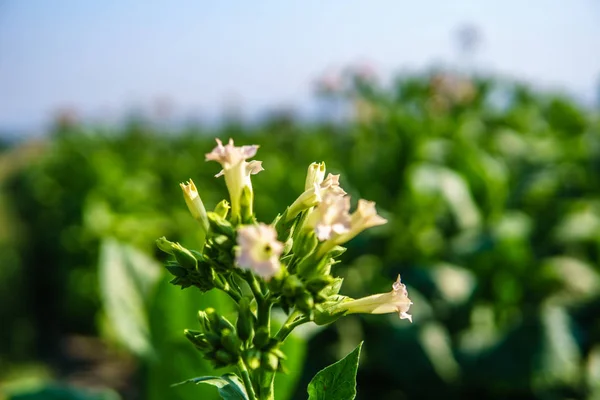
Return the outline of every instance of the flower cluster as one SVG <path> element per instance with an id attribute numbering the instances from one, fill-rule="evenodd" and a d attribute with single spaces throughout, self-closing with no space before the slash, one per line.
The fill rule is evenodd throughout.
<path id="1" fill-rule="evenodd" d="M 412 320 L 408 313 L 411 302 L 399 276 L 391 292 L 355 299 L 339 295 L 342 279 L 331 275 L 332 267 L 345 249 L 341 246 L 365 230 L 388 222 L 377 213 L 374 202 L 360 199 L 352 213 L 350 198 L 340 185 L 340 175 L 326 174 L 325 163 L 312 163 L 308 168 L 304 190 L 271 224 L 257 223 L 253 210 L 254 197 L 251 176 L 263 170 L 261 161 L 248 161 L 257 154 L 258 145 L 236 147 L 231 139 L 226 146 L 217 138 L 217 145 L 206 157 L 206 161 L 217 161 L 223 169 L 216 176 L 224 176 L 230 200 L 223 200 L 211 211 L 207 211 L 192 180 L 181 184 L 185 201 L 192 215 L 200 224 L 204 239 L 195 251 L 161 237 L 157 243 L 160 249 L 174 257 L 165 266 L 174 277 L 171 282 L 184 288 L 194 286 L 204 292 L 217 288 L 228 294 L 238 306 L 237 322 L 231 322 L 211 308 L 199 313 L 200 330 L 186 330 L 185 335 L 216 367 L 237 366 L 249 399 L 272 399 L 274 374 L 281 369 L 284 355 L 279 348 L 289 333 L 303 323 L 327 324 L 347 314 L 362 313 L 398 313 L 400 318 Z M 271 310 L 277 306 L 287 313 L 288 319 L 276 333 L 271 328 Z"/>

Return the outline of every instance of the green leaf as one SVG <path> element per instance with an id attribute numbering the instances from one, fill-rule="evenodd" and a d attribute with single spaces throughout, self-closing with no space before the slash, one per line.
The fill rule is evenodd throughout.
<path id="1" fill-rule="evenodd" d="M 309 400 L 353 400 L 356 395 L 356 377 L 360 352 L 362 345 L 362 341 L 354 350 L 341 360 L 320 371 L 315 376 L 309 384 L 308 388 Z"/>
<path id="2" fill-rule="evenodd" d="M 153 355 L 153 350 L 150 339 L 150 332 L 148 324 L 147 305 L 155 289 L 161 274 L 161 269 L 158 263 L 139 250 L 133 247 L 109 238 L 104 240 L 101 246 L 99 262 L 99 278 L 100 288 L 104 309 L 116 337 L 119 341 L 133 352 L 139 355 L 148 357 Z"/>
<path id="3" fill-rule="evenodd" d="M 236 374 L 229 373 L 220 377 L 212 376 L 199 377 L 190 379 L 189 380 L 172 385 L 172 386 L 176 386 L 188 383 L 193 383 L 195 384 L 204 383 L 212 385 L 218 388 L 218 392 L 224 400 L 249 400 L 243 385 Z"/>

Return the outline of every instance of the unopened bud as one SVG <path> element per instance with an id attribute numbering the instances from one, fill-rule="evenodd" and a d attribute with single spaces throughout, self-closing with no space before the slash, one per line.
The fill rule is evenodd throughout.
<path id="1" fill-rule="evenodd" d="M 226 365 L 230 365 L 236 362 L 236 357 L 227 351 L 223 349 L 220 349 L 215 352 L 215 359 L 219 364 Z"/>
<path id="2" fill-rule="evenodd" d="M 191 179 L 186 183 L 181 183 L 180 186 L 183 192 L 184 198 L 187 206 L 190 212 L 195 219 L 200 222 L 202 228 L 205 233 L 208 231 L 208 222 L 206 212 L 204 205 L 192 180 Z"/>
<path id="3" fill-rule="evenodd" d="M 300 310 L 307 313 L 310 313 L 314 306 L 314 301 L 313 297 L 310 293 L 306 292 L 303 292 L 296 300 L 296 307 Z"/>
<path id="4" fill-rule="evenodd" d="M 211 231 L 217 234 L 224 235 L 230 238 L 235 237 L 235 230 L 230 222 L 225 219 L 218 214 L 213 212 L 208 212 L 207 215 L 209 222 Z"/>
<path id="5" fill-rule="evenodd" d="M 244 186 L 242 190 L 241 200 L 240 200 L 242 224 L 250 224 L 254 222 L 253 207 L 253 192 L 251 186 Z"/>
<path id="6" fill-rule="evenodd" d="M 254 348 L 249 348 L 245 353 L 245 359 L 246 363 L 250 369 L 255 370 L 259 368 L 261 364 L 261 352 L 258 350 Z"/>
<path id="7" fill-rule="evenodd" d="M 198 320 L 204 332 L 208 332 L 211 331 L 211 324 L 206 312 L 201 310 L 202 311 L 198 311 Z"/>
<path id="8" fill-rule="evenodd" d="M 169 241 L 164 237 L 162 237 L 156 241 L 157 246 L 163 251 L 169 254 L 173 254 L 182 268 L 189 270 L 195 270 L 197 266 L 197 261 L 193 254 L 187 249 L 182 246 L 178 243 Z"/>
<path id="9" fill-rule="evenodd" d="M 286 279 L 283 285 L 282 292 L 287 297 L 293 297 L 295 296 L 304 290 L 304 285 L 300 279 L 297 275 L 289 275 Z"/>
<path id="10" fill-rule="evenodd" d="M 218 215 L 220 218 L 225 219 L 231 207 L 230 206 L 228 201 L 226 200 L 222 200 L 222 201 L 218 203 L 214 210 L 214 213 Z"/>
<path id="11" fill-rule="evenodd" d="M 324 162 L 318 163 L 314 162 L 309 165 L 305 182 L 305 190 L 312 188 L 315 183 L 319 185 L 323 182 L 325 175 L 325 170 L 326 170 Z"/>
<path id="12" fill-rule="evenodd" d="M 261 367 L 269 371 L 273 372 L 277 371 L 279 363 L 279 359 L 276 355 L 269 351 L 270 352 L 263 352 L 262 356 L 261 357 Z"/>
<path id="13" fill-rule="evenodd" d="M 235 332 L 228 329 L 221 330 L 221 343 L 223 346 L 230 354 L 238 356 L 240 353 L 242 344 Z"/>

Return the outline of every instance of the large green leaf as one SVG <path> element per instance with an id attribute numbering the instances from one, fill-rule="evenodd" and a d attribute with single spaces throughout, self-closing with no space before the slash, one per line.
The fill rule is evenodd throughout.
<path id="1" fill-rule="evenodd" d="M 309 400 L 351 400 L 355 398 L 356 394 L 356 377 L 360 352 L 362 345 L 362 341 L 354 350 L 341 360 L 329 366 L 317 373 L 310 383 L 308 387 Z"/>
<path id="2" fill-rule="evenodd" d="M 151 356 L 153 352 L 150 337 L 147 310 L 148 301 L 160 277 L 161 269 L 157 262 L 132 246 L 121 243 L 111 238 L 104 240 L 101 246 L 99 262 L 99 279 L 101 294 L 105 312 L 116 339 L 132 351 L 141 356 Z"/>
<path id="3" fill-rule="evenodd" d="M 242 383 L 236 374 L 226 374 L 220 377 L 214 376 L 208 376 L 193 378 L 186 381 L 175 384 L 174 386 L 180 385 L 188 383 L 193 383 L 197 384 L 204 383 L 217 387 L 219 393 L 224 400 L 248 400 L 248 396 Z"/>

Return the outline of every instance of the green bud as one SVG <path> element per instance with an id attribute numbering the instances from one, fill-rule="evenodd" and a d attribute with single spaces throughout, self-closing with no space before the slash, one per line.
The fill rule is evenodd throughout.
<path id="1" fill-rule="evenodd" d="M 271 352 L 263 352 L 262 356 L 261 357 L 261 364 L 260 362 L 261 367 L 269 371 L 273 372 L 277 371 L 279 363 L 279 359 L 276 355 Z"/>
<path id="2" fill-rule="evenodd" d="M 251 348 L 247 350 L 246 351 L 244 355 L 244 356 L 246 363 L 250 369 L 255 370 L 259 368 L 261 364 L 261 352 L 255 348 Z"/>
<path id="3" fill-rule="evenodd" d="M 344 253 L 345 253 L 347 249 L 344 247 L 337 245 L 331 250 L 330 249 L 329 256 L 331 258 L 336 258 L 340 256 Z"/>
<path id="4" fill-rule="evenodd" d="M 238 318 L 236 324 L 237 332 L 240 339 L 245 342 L 253 339 L 254 333 L 254 323 L 255 317 L 250 308 L 250 301 L 248 297 L 243 297 L 238 304 Z"/>
<path id="5" fill-rule="evenodd" d="M 250 224 L 254 222 L 253 207 L 253 194 L 252 190 L 250 186 L 247 185 L 243 187 L 242 192 L 240 204 L 241 208 L 241 216 L 243 224 Z"/>
<path id="6" fill-rule="evenodd" d="M 282 293 L 287 297 L 293 297 L 300 293 L 304 290 L 304 285 L 300 279 L 297 275 L 291 275 L 286 278 L 282 288 Z"/>
<path id="7" fill-rule="evenodd" d="M 206 312 L 201 310 L 199 311 L 198 312 L 198 320 L 204 332 L 210 332 L 211 330 L 211 324 Z"/>
<path id="8" fill-rule="evenodd" d="M 214 212 L 208 212 L 207 215 L 209 222 L 211 231 L 215 234 L 220 235 L 224 235 L 230 238 L 235 238 L 235 230 L 231 223 L 222 217 L 218 214 Z"/>
<path id="9" fill-rule="evenodd" d="M 226 350 L 232 355 L 239 356 L 241 349 L 242 344 L 235 332 L 228 329 L 221 330 L 221 343 Z"/>
<path id="10" fill-rule="evenodd" d="M 266 346 L 270 343 L 270 333 L 268 328 L 263 326 L 257 329 L 255 335 L 253 342 L 256 347 L 260 349 L 264 348 Z"/>
<path id="11" fill-rule="evenodd" d="M 228 201 L 226 200 L 222 200 L 222 201 L 218 203 L 214 210 L 214 213 L 218 215 L 220 218 L 225 219 L 231 207 L 230 206 Z"/>
<path id="12" fill-rule="evenodd" d="M 225 330 L 229 330 L 233 332 L 235 332 L 235 328 L 231 322 L 226 318 L 224 316 L 220 316 L 219 319 L 219 328 L 221 331 Z"/>
<path id="13" fill-rule="evenodd" d="M 198 348 L 203 351 L 208 351 L 212 350 L 212 347 L 201 332 L 184 329 L 184 334 L 188 340 L 194 344 Z"/>
<path id="14" fill-rule="evenodd" d="M 174 255 L 177 261 L 183 269 L 191 270 L 195 270 L 197 265 L 197 261 L 193 254 L 187 249 L 182 246 L 178 243 L 169 241 L 164 237 L 160 237 L 156 242 L 157 246 L 163 251 L 169 254 Z"/>
<path id="15" fill-rule="evenodd" d="M 172 247 L 174 243 L 168 240 L 167 240 L 164 236 L 156 240 L 156 244 L 159 249 L 166 253 L 173 255 L 173 251 Z"/>
<path id="16" fill-rule="evenodd" d="M 312 295 L 308 292 L 304 292 L 298 296 L 295 303 L 297 308 L 302 311 L 308 313 L 313 309 L 314 305 L 314 300 Z"/>
<path id="17" fill-rule="evenodd" d="M 334 278 L 329 275 L 323 275 L 312 279 L 307 282 L 306 287 L 311 293 L 316 294 L 329 285 L 334 281 Z"/>
<path id="18" fill-rule="evenodd" d="M 204 337 L 209 344 L 215 349 L 220 347 L 221 345 L 221 339 L 219 335 L 213 332 L 208 332 L 204 334 Z"/>
<path id="19" fill-rule="evenodd" d="M 231 354 L 225 350 L 224 349 L 220 349 L 215 352 L 215 359 L 219 364 L 226 365 L 230 365 L 236 362 L 237 357 Z"/>
<path id="20" fill-rule="evenodd" d="M 209 322 L 210 331 L 214 332 L 218 332 L 221 330 L 220 325 L 220 317 L 214 308 L 208 308 L 205 310 L 205 314 Z"/>

